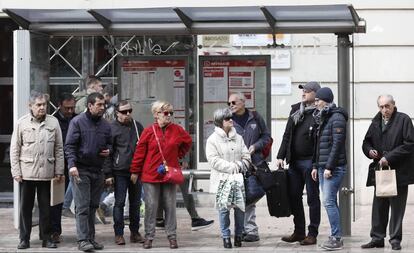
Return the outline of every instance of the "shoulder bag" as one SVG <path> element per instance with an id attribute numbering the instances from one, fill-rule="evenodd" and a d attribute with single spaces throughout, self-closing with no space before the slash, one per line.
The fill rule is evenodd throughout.
<path id="1" fill-rule="evenodd" d="M 163 152 L 157 135 L 155 130 L 154 125 L 152 127 L 158 146 L 161 155 L 163 160 L 163 163 L 165 167 L 165 173 L 161 181 L 161 183 L 181 184 L 184 182 L 184 177 L 182 173 L 181 168 L 173 167 L 167 165 L 167 162 L 163 154 Z"/>

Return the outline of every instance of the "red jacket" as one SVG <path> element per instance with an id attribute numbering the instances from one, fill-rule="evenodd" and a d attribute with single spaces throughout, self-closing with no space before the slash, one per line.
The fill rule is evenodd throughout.
<path id="1" fill-rule="evenodd" d="M 138 174 L 142 182 L 151 183 L 159 183 L 162 177 L 158 174 L 157 169 L 163 162 L 163 161 L 153 130 L 152 126 L 154 126 L 165 158 L 169 167 L 180 167 L 178 160 L 184 157 L 191 147 L 192 141 L 191 136 L 179 125 L 172 123 L 166 126 L 164 133 L 157 123 L 155 123 L 145 128 L 141 135 L 140 139 L 135 150 L 134 156 L 130 168 L 130 172 L 133 173 Z"/>

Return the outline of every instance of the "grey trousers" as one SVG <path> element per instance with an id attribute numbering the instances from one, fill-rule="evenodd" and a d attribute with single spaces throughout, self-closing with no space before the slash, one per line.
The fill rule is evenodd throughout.
<path id="1" fill-rule="evenodd" d="M 82 171 L 79 171 L 80 177 L 80 182 L 76 183 L 73 179 L 72 181 L 73 185 L 72 184 L 73 195 L 75 206 L 75 217 L 76 221 L 77 237 L 78 241 L 89 240 L 95 240 L 95 216 L 96 210 L 99 206 L 100 198 L 103 190 L 104 182 L 104 173 L 94 173 Z"/>
<path id="2" fill-rule="evenodd" d="M 145 231 L 145 238 L 149 240 L 153 240 L 155 236 L 155 229 L 157 214 L 158 207 L 160 200 L 162 203 L 164 208 L 165 214 L 165 228 L 168 239 L 176 239 L 176 229 L 177 225 L 176 218 L 176 184 L 144 183 L 143 184 L 144 191 L 145 211 L 145 217 L 144 221 Z"/>
<path id="3" fill-rule="evenodd" d="M 258 236 L 259 235 L 258 231 L 258 227 L 256 223 L 256 216 L 255 212 L 256 206 L 255 204 L 251 204 L 251 205 L 246 206 L 245 210 L 244 223 L 244 234 L 256 235 Z"/>
<path id="4" fill-rule="evenodd" d="M 370 235 L 373 241 L 383 241 L 386 236 L 386 229 L 389 220 L 389 242 L 392 243 L 397 242 L 401 242 L 402 238 L 402 224 L 405 211 L 408 193 L 408 186 L 402 186 L 397 188 L 398 195 L 394 197 L 386 198 L 379 198 L 374 196 L 372 210 L 372 219 L 371 230 Z M 391 208 L 391 216 L 389 219 L 389 211 Z"/>
<path id="5" fill-rule="evenodd" d="M 192 219 L 200 218 L 195 207 L 195 202 L 193 196 L 193 195 L 188 192 L 189 183 L 189 179 L 185 179 L 184 183 L 180 185 L 179 186 L 183 197 L 184 205 L 187 210 L 187 211 Z M 157 214 L 157 219 L 163 219 L 163 211 L 164 207 L 160 201 Z"/>

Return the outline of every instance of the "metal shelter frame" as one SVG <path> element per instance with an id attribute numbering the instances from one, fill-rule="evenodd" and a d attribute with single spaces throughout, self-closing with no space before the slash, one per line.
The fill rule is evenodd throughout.
<path id="1" fill-rule="evenodd" d="M 338 55 L 338 97 L 339 105 L 350 112 L 350 49 L 353 46 L 348 37 L 355 33 L 366 33 L 366 23 L 364 19 L 360 18 L 352 5 L 338 4 L 340 5 L 253 6 L 221 7 L 181 7 L 106 9 L 2 9 L 5 13 L 17 23 L 22 29 L 54 36 L 71 36 L 60 48 L 51 47 L 54 53 L 50 60 L 59 55 L 78 75 L 82 75 L 59 54 L 60 49 L 74 36 L 103 36 L 108 35 L 119 36 L 156 35 L 191 35 L 214 34 L 268 34 L 283 33 L 335 33 L 338 37 L 337 45 Z M 351 184 L 351 176 L 349 172 L 343 182 L 343 187 L 340 193 L 341 217 L 344 235 L 351 235 L 351 194 L 353 190 Z M 28 90 L 22 86 L 31 86 L 26 77 L 18 77 L 18 70 L 15 58 L 14 99 L 14 119 L 19 118 L 26 109 L 26 100 L 21 102 L 29 95 L 20 93 Z M 191 177 L 203 179 L 207 177 L 204 172 L 191 171 L 186 174 Z M 348 130 L 347 147 L 347 154 L 350 158 L 350 135 Z M 115 58 L 120 52 L 116 52 L 111 60 Z"/>

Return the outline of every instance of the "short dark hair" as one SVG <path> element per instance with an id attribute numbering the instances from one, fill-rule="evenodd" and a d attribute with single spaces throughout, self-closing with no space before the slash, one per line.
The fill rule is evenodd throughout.
<path id="1" fill-rule="evenodd" d="M 86 105 L 90 104 L 94 104 L 96 103 L 96 99 L 99 99 L 104 100 L 104 96 L 100 93 L 96 92 L 92 92 L 94 93 L 89 94 L 87 98 L 87 103 Z"/>
<path id="2" fill-rule="evenodd" d="M 129 101 L 125 100 L 123 100 L 119 101 L 118 103 L 116 103 L 115 107 L 116 111 L 119 111 L 119 107 L 124 106 L 122 105 L 130 104 Z"/>
<path id="3" fill-rule="evenodd" d="M 88 87 L 93 84 L 97 82 L 102 82 L 102 79 L 100 77 L 93 75 L 89 75 L 87 79 L 87 87 Z"/>
<path id="4" fill-rule="evenodd" d="M 62 101 L 70 100 L 68 101 L 72 100 L 75 100 L 75 97 L 70 93 L 64 92 L 66 93 L 62 93 L 59 97 L 58 104 L 60 105 L 64 102 Z"/>
<path id="5" fill-rule="evenodd" d="M 114 93 L 114 85 L 111 83 L 110 83 L 106 85 L 103 90 L 102 94 L 107 94 L 111 97 L 113 97 Z"/>

